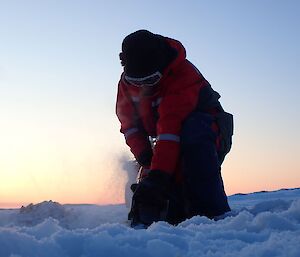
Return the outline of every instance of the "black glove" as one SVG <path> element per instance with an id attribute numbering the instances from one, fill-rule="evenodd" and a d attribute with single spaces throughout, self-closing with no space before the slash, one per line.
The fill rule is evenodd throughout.
<path id="1" fill-rule="evenodd" d="M 153 154 L 151 149 L 149 150 L 145 150 L 140 154 L 138 155 L 140 156 L 136 156 L 136 159 L 139 164 L 144 167 L 152 165 L 151 164 L 151 162 Z"/>
<path id="2" fill-rule="evenodd" d="M 154 203 L 152 204 L 158 203 L 163 199 L 167 197 L 170 185 L 171 180 L 170 175 L 164 172 L 157 170 L 151 170 L 148 175 L 147 177 L 146 177 L 138 184 L 136 189 L 134 193 L 134 198 L 140 202 L 141 202 Z"/>
<path id="3" fill-rule="evenodd" d="M 143 224 L 147 226 L 156 221 L 165 220 L 166 212 L 169 196 L 169 191 L 171 183 L 171 176 L 164 172 L 157 170 L 151 170 L 148 176 L 146 177 L 134 188 L 134 193 L 132 203 L 131 217 L 132 221 L 132 226 L 135 226 L 137 224 Z"/>

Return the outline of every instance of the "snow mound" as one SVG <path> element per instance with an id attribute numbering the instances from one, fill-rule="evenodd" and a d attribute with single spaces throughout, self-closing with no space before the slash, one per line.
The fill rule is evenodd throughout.
<path id="1" fill-rule="evenodd" d="M 34 225 L 38 224 L 42 222 L 47 218 L 51 218 L 59 220 L 63 220 L 68 214 L 68 213 L 64 207 L 60 204 L 56 202 L 54 202 L 50 200 L 51 201 L 45 201 L 41 203 L 35 204 L 37 205 L 31 204 L 30 203 L 27 207 L 22 206 L 19 212 L 18 218 L 17 222 L 18 220 L 19 225 Z"/>
<path id="2" fill-rule="evenodd" d="M 113 206 L 73 205 L 62 205 L 50 201 L 35 205 L 30 205 L 19 210 L 11 211 L 0 211 L 0 220 L 2 224 L 0 228 L 0 257 L 55 257 L 59 257 L 128 256 L 132 257 L 169 256 L 179 257 L 183 256 L 194 257 L 229 257 L 233 256 L 246 257 L 300 257 L 300 190 L 290 191 L 293 196 L 287 197 L 288 192 L 282 192 L 282 199 L 279 193 L 275 193 L 277 197 L 272 197 L 272 192 L 262 194 L 233 196 L 229 199 L 231 206 L 238 206 L 220 220 L 214 221 L 204 217 L 197 216 L 183 222 L 177 226 L 172 226 L 164 222 L 159 222 L 152 225 L 146 230 L 134 230 L 126 225 L 126 217 L 127 211 L 124 205 Z M 27 215 L 26 223 L 21 219 L 22 215 Z M 43 222 L 32 221 L 36 219 Z M 255 205 L 250 205 L 255 201 Z"/>
<path id="3" fill-rule="evenodd" d="M 22 206 L 20 209 L 14 210 L 0 210 L 0 227 L 27 226 L 35 226 L 49 219 L 55 220 L 60 227 L 68 229 L 85 228 L 94 228 L 106 223 L 118 223 L 122 222 L 126 224 L 127 210 L 124 205 L 114 205 L 102 206 L 86 204 L 82 205 L 62 205 L 56 202 L 51 201 L 46 201 L 36 204 L 30 204 L 26 207 Z"/>

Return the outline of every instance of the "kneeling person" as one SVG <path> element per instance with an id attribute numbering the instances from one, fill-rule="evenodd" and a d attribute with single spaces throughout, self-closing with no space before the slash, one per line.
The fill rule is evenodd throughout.
<path id="1" fill-rule="evenodd" d="M 143 170 L 149 170 L 148 174 L 143 174 L 139 184 L 131 186 L 134 192 L 130 217 L 133 226 L 140 224 L 147 226 L 156 221 L 163 220 L 175 224 L 195 215 L 202 215 L 212 218 L 221 215 L 230 210 L 225 192 L 221 175 L 221 165 L 225 156 L 231 148 L 231 139 L 233 132 L 233 122 L 232 115 L 224 111 L 219 101 L 220 95 L 212 89 L 208 82 L 192 63 L 187 60 L 185 50 L 179 41 L 155 34 L 145 30 L 139 30 L 127 36 L 123 41 L 120 56 L 121 63 L 124 69 L 119 82 L 116 106 L 116 112 L 121 124 L 121 131 L 124 135 L 128 146 Z M 150 143 L 149 138 L 155 138 L 155 144 Z"/>

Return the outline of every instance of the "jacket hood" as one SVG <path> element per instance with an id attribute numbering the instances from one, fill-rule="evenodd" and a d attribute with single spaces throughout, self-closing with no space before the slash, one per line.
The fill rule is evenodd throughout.
<path id="1" fill-rule="evenodd" d="M 184 47 L 180 41 L 173 39 L 165 37 L 165 39 L 171 48 L 175 49 L 177 54 L 176 55 L 176 56 L 169 64 L 163 72 L 163 75 L 167 74 L 169 71 L 175 68 L 182 62 L 186 59 L 186 51 Z"/>

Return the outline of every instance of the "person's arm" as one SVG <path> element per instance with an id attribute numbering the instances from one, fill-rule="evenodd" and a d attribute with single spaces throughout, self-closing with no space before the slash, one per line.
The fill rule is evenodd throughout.
<path id="1" fill-rule="evenodd" d="M 125 85 L 120 81 L 118 87 L 118 91 L 116 105 L 116 113 L 119 120 L 121 124 L 120 132 L 123 133 L 127 144 L 130 148 L 131 151 L 140 165 L 145 166 L 149 166 L 151 162 L 152 154 L 152 149 L 149 141 L 141 126 L 139 119 L 138 114 L 134 105 L 130 97 L 126 91 Z"/>

